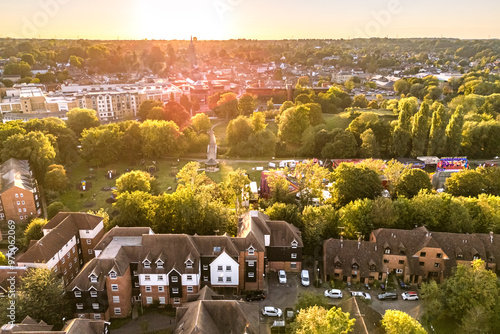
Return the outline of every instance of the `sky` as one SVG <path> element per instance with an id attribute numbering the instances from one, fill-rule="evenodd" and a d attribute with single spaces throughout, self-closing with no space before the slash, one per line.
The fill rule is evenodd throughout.
<path id="1" fill-rule="evenodd" d="M 189 39 L 191 35 L 201 39 L 298 39 L 311 38 L 328 39 L 382 37 L 396 38 L 417 37 L 451 37 L 467 39 L 500 38 L 500 0 L 477 0 L 473 1 L 457 0 L 343 0 L 170 0 L 0 0 L 0 37 L 22 38 L 107 39 Z"/>

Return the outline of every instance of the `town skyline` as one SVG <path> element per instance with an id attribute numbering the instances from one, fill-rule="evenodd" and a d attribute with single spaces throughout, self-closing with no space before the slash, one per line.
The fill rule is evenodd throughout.
<path id="1" fill-rule="evenodd" d="M 219 0 L 204 2 L 197 0 L 193 3 L 167 3 L 156 0 L 149 1 L 147 5 L 135 0 L 123 0 L 118 8 L 114 2 L 100 3 L 93 0 L 84 2 L 71 0 L 49 0 L 43 1 L 27 0 L 22 2 L 1 4 L 0 18 L 5 24 L 0 37 L 22 38 L 92 39 L 111 40 L 118 39 L 131 40 L 152 39 L 156 40 L 187 39 L 192 35 L 204 40 L 250 39 L 265 40 L 298 39 L 341 39 L 381 37 L 397 38 L 438 37 L 469 39 L 499 39 L 500 24 L 493 16 L 500 11 L 500 4 L 489 1 L 482 1 L 472 8 L 467 7 L 465 1 L 442 1 L 436 4 L 428 2 L 410 3 L 399 0 L 389 0 L 382 3 L 359 0 L 347 7 L 336 1 L 322 3 L 318 0 L 312 0 L 306 7 L 294 2 L 286 3 L 280 0 L 268 3 L 258 0 L 251 3 L 240 0 Z"/>

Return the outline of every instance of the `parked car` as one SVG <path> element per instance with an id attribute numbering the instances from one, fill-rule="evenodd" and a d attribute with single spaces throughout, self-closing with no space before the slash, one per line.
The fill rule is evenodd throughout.
<path id="1" fill-rule="evenodd" d="M 383 292 L 385 293 L 378 294 L 377 298 L 380 300 L 384 300 L 388 299 L 397 300 L 398 298 L 397 294 L 393 292 Z"/>
<path id="2" fill-rule="evenodd" d="M 282 310 L 278 308 L 270 306 L 267 306 L 262 309 L 262 313 L 264 316 L 281 317 L 282 315 Z"/>
<path id="3" fill-rule="evenodd" d="M 265 295 L 264 292 L 256 291 L 254 291 L 246 295 L 246 300 L 249 301 L 254 301 L 259 300 L 257 301 L 263 300 L 265 299 Z"/>
<path id="4" fill-rule="evenodd" d="M 368 293 L 357 291 L 351 291 L 351 296 L 356 297 L 360 297 L 364 299 L 368 299 L 367 300 L 371 299 L 371 297 Z"/>
<path id="5" fill-rule="evenodd" d="M 301 284 L 304 286 L 309 286 L 310 284 L 309 274 L 308 270 L 302 270 L 301 273 Z"/>
<path id="6" fill-rule="evenodd" d="M 402 296 L 403 300 L 418 300 L 419 298 L 417 293 L 412 291 L 410 291 L 402 293 Z"/>
<path id="7" fill-rule="evenodd" d="M 279 270 L 278 274 L 279 282 L 279 283 L 286 284 L 287 282 L 286 274 L 284 270 Z"/>
<path id="8" fill-rule="evenodd" d="M 329 289 L 331 290 L 326 290 L 324 293 L 325 297 L 334 298 L 342 298 L 343 296 L 342 291 L 337 289 Z"/>

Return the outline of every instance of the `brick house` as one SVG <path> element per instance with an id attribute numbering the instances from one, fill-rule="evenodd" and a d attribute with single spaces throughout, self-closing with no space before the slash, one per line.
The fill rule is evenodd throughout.
<path id="1" fill-rule="evenodd" d="M 412 230 L 386 229 L 377 229 L 371 233 L 369 241 L 333 239 L 326 240 L 323 245 L 324 276 L 325 280 L 336 279 L 355 282 L 371 283 L 375 280 L 385 280 L 387 274 L 392 273 L 410 283 L 420 283 L 424 280 L 434 279 L 439 282 L 451 274 L 453 268 L 458 264 L 469 264 L 476 259 L 484 259 L 487 268 L 496 272 L 498 268 L 497 262 L 500 257 L 500 236 L 492 234 L 464 234 L 441 232 L 431 232 L 424 227 L 420 227 Z"/>

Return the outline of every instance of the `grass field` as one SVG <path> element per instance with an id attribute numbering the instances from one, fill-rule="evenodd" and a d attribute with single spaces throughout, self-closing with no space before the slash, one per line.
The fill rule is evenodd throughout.
<path id="1" fill-rule="evenodd" d="M 110 188 L 116 186 L 116 177 L 110 180 L 106 176 L 108 170 L 116 170 L 117 175 L 121 175 L 129 170 L 145 170 L 147 166 L 152 165 L 152 161 L 146 161 L 145 165 L 121 164 L 114 164 L 100 168 L 94 168 L 90 170 L 88 164 L 81 160 L 66 169 L 70 181 L 71 187 L 67 192 L 61 195 L 59 200 L 65 205 L 68 210 L 77 212 L 81 211 L 96 210 L 100 208 L 111 210 L 112 204 L 105 202 L 112 196 L 112 191 L 101 190 L 106 187 Z M 156 165 L 158 170 L 154 175 L 158 181 L 160 190 L 162 192 L 172 193 L 176 188 L 175 175 L 185 164 L 192 160 L 184 159 L 166 159 L 157 161 Z M 261 172 L 256 170 L 256 167 L 265 167 L 268 165 L 261 163 L 237 162 L 220 162 L 220 172 L 210 173 L 206 174 L 217 183 L 227 180 L 228 173 L 239 168 L 245 170 L 249 175 L 251 181 L 260 182 L 260 176 Z M 92 187 L 86 191 L 77 190 L 77 185 L 84 180 L 92 183 Z"/>

